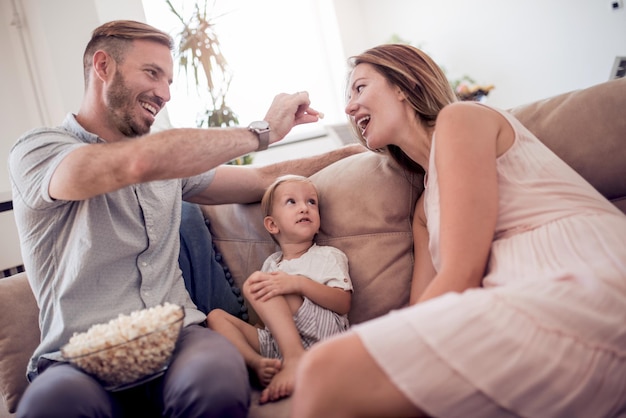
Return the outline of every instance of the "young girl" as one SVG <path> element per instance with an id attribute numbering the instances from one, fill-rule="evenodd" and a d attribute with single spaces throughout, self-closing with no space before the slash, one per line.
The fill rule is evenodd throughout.
<path id="1" fill-rule="evenodd" d="M 410 299 L 412 306 L 357 326 L 345 334 L 321 343 L 306 354 L 298 373 L 293 408 L 296 417 L 413 417 L 417 416 L 526 417 L 612 417 L 626 409 L 626 216 L 508 113 L 476 102 L 457 102 L 444 73 L 425 53 L 408 45 L 382 45 L 354 58 L 346 110 L 365 144 L 372 150 L 386 150 L 407 169 L 424 170 L 426 187 L 416 206 L 413 226 L 415 261 Z"/>
<path id="2" fill-rule="evenodd" d="M 296 368 L 305 350 L 320 340 L 348 329 L 348 313 L 351 301 L 352 284 L 348 272 L 348 261 L 344 253 L 333 247 L 315 245 L 314 238 L 320 227 L 318 195 L 314 184 L 306 177 L 289 175 L 278 178 L 267 190 L 262 201 L 265 227 L 279 245 L 281 249 L 267 258 L 261 270 L 252 274 L 243 284 L 243 294 L 265 324 L 265 328 L 258 328 L 219 309 L 211 311 L 207 318 L 209 327 L 226 336 L 241 352 L 248 366 L 255 371 L 261 384 L 266 387 L 261 395 L 260 402 L 274 401 L 292 394 Z"/>

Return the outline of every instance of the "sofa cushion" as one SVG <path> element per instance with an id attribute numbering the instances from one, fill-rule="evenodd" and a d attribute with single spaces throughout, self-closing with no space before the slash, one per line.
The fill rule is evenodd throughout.
<path id="1" fill-rule="evenodd" d="M 423 188 L 423 177 L 408 173 L 398 167 L 396 163 L 384 155 L 368 152 L 348 157 L 325 168 L 311 177 L 318 189 L 320 203 L 321 229 L 317 239 L 317 244 L 334 246 L 345 252 L 349 261 L 350 274 L 354 287 L 354 291 L 349 319 L 354 324 L 376 317 L 408 303 L 408 294 L 406 290 L 410 282 L 413 258 L 411 224 L 415 202 Z M 239 205 L 204 206 L 202 210 L 209 219 L 214 241 L 239 286 L 253 272 L 261 267 L 265 258 L 278 249 L 264 228 L 259 204 Z M 251 318 L 256 318 L 255 312 L 251 312 Z"/>
<path id="2" fill-rule="evenodd" d="M 416 200 L 423 190 L 423 176 L 409 173 L 402 169 L 389 157 L 369 152 L 354 156 L 336 163 L 322 170 L 311 177 L 319 190 L 321 227 L 317 240 L 319 245 L 331 245 L 345 252 L 349 261 L 350 274 L 354 287 L 349 320 L 353 324 L 372 319 L 407 304 L 409 295 L 406 290 L 410 284 L 413 264 L 413 239 L 411 227 Z"/>
<path id="3" fill-rule="evenodd" d="M 0 315 L 0 393 L 9 412 L 14 412 L 22 395 L 28 384 L 26 377 L 26 369 L 29 359 L 39 342 L 38 310 L 37 305 L 25 273 L 21 273 L 10 277 L 0 280 L 0 305 L 6 314 Z"/>

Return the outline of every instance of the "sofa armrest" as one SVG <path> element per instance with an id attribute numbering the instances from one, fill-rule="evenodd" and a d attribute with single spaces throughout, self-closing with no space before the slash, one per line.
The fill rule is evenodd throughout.
<path id="1" fill-rule="evenodd" d="M 40 340 L 40 334 L 38 322 L 38 308 L 36 302 L 25 273 L 21 273 L 0 280 L 0 393 L 8 412 L 14 412 L 22 395 L 28 384 L 26 377 L 26 368 L 29 360 Z"/>

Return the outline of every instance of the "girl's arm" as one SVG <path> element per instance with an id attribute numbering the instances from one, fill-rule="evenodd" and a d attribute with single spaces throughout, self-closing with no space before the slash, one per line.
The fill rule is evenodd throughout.
<path id="1" fill-rule="evenodd" d="M 441 111 L 437 121 L 435 159 L 439 179 L 440 201 L 440 242 L 441 268 L 420 296 L 418 301 L 424 301 L 451 291 L 460 292 L 480 285 L 484 276 L 498 215 L 498 190 L 496 166 L 496 158 L 502 148 L 503 143 L 512 143 L 514 135 L 512 128 L 504 118 L 492 110 L 475 104 L 459 102 L 448 106 Z"/>
<path id="2" fill-rule="evenodd" d="M 347 314 L 350 308 L 352 292 L 335 287 L 331 287 L 317 282 L 304 276 L 295 276 L 296 281 L 298 288 L 298 293 L 302 296 L 306 297 L 316 304 L 325 308 L 333 311 L 341 315 Z"/>
<path id="3" fill-rule="evenodd" d="M 339 314 L 347 314 L 350 308 L 352 292 L 319 283 L 303 275 L 294 275 L 288 274 L 282 271 L 275 271 L 270 273 L 260 272 L 253 273 L 248 279 L 251 293 L 257 300 L 266 301 L 276 296 L 292 294 L 297 294 L 308 298 L 313 302 L 327 309 L 329 309 Z"/>

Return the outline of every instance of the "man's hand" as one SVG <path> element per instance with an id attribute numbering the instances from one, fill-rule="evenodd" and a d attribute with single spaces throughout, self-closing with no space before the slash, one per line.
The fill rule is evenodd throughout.
<path id="1" fill-rule="evenodd" d="M 274 99 L 264 119 L 270 124 L 270 144 L 277 142 L 284 138 L 290 131 L 296 125 L 316 122 L 323 117 L 323 114 L 310 107 L 310 102 L 308 93 L 304 91 L 293 94 L 285 94 L 287 93 L 278 94 Z"/>

